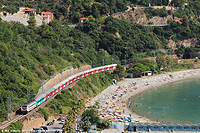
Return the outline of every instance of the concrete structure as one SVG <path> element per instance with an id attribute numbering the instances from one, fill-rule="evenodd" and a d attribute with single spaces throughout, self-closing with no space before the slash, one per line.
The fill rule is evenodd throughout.
<path id="1" fill-rule="evenodd" d="M 48 23 L 52 21 L 53 19 L 53 13 L 49 12 L 42 12 L 41 14 L 43 21 L 44 22 Z"/>
<path id="2" fill-rule="evenodd" d="M 10 22 L 12 21 L 19 22 L 25 25 L 26 26 L 28 26 L 27 20 L 28 21 L 30 16 L 29 14 L 33 13 L 35 14 L 36 26 L 38 26 L 42 25 L 42 18 L 41 16 L 36 14 L 36 10 L 34 9 L 22 7 L 20 7 L 18 12 L 13 14 L 2 12 L 0 12 L 1 19 L 4 21 Z"/>
<path id="3" fill-rule="evenodd" d="M 143 73 L 142 71 L 142 76 L 151 76 L 152 75 L 152 71 L 144 71 Z"/>

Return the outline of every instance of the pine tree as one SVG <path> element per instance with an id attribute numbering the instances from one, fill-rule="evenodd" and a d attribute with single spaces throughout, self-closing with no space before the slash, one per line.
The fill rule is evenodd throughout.
<path id="1" fill-rule="evenodd" d="M 36 23 L 35 16 L 33 15 L 31 16 L 30 17 L 28 21 L 27 21 L 29 25 L 29 28 L 34 29 L 35 29 Z"/>

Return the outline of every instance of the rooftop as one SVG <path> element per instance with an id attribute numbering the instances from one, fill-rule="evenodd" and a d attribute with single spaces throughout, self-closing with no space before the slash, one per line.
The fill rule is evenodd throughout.
<path id="1" fill-rule="evenodd" d="M 54 13 L 48 12 L 43 12 L 40 14 L 52 14 Z"/>
<path id="2" fill-rule="evenodd" d="M 78 20 L 88 20 L 88 18 L 81 18 Z"/>
<path id="3" fill-rule="evenodd" d="M 36 11 L 36 9 L 29 8 L 25 8 L 25 11 Z"/>

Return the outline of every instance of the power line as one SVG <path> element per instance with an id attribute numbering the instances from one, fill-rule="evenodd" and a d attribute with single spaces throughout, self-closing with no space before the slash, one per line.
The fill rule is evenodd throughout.
<path id="1" fill-rule="evenodd" d="M 8 120 L 12 119 L 11 118 L 11 97 L 7 97 L 7 108 Z"/>

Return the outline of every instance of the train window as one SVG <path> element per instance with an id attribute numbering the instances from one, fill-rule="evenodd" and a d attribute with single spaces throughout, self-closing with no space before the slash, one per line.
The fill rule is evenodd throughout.
<path id="1" fill-rule="evenodd" d="M 22 110 L 26 110 L 27 108 L 27 106 L 22 106 Z"/>
<path id="2" fill-rule="evenodd" d="M 33 103 L 30 107 L 34 106 L 36 104 Z"/>

